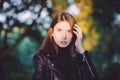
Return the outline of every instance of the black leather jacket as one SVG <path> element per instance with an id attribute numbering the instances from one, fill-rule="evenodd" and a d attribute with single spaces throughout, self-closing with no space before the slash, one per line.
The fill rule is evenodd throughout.
<path id="1" fill-rule="evenodd" d="M 66 80 L 63 76 L 56 68 L 54 64 L 53 62 L 52 64 L 52 56 L 47 54 L 42 53 L 39 51 L 38 51 L 33 58 L 33 65 L 35 70 L 33 75 L 32 80 Z M 93 65 L 91 61 L 90 57 L 87 51 L 85 51 L 85 53 L 81 55 L 82 54 L 78 54 L 77 56 L 78 60 L 78 68 L 81 78 L 80 80 L 98 80 L 98 76 L 96 72 L 96 70 Z"/>

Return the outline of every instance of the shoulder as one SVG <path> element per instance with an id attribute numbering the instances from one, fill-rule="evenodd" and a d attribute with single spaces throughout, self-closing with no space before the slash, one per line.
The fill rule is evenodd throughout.
<path id="1" fill-rule="evenodd" d="M 42 54 L 39 50 L 37 50 L 34 55 L 33 57 L 42 56 L 43 52 Z"/>
<path id="2" fill-rule="evenodd" d="M 45 56 L 45 52 L 44 54 L 43 52 L 39 50 L 37 51 L 36 51 L 33 57 L 33 61 L 34 59 L 35 61 L 38 60 L 43 60 Z"/>

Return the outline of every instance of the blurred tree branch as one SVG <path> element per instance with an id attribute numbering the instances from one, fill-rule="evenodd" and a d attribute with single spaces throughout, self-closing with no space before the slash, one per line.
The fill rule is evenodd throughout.
<path id="1" fill-rule="evenodd" d="M 28 32 L 29 34 L 33 26 L 37 25 L 36 24 L 35 20 L 33 20 L 32 24 L 27 26 L 27 27 L 23 33 L 16 39 L 15 43 L 11 44 L 13 45 L 9 47 L 7 45 L 7 36 L 8 30 L 6 28 L 5 33 L 5 35 L 3 40 L 4 44 L 3 42 L 4 47 L 2 48 L 6 48 L 2 50 L 4 51 L 0 54 L 0 58 L 10 53 L 21 41 L 27 34 L 28 36 Z M 36 17 L 39 18 L 41 14 L 41 12 L 46 6 L 46 0 L 41 0 L 41 4 L 42 8 L 40 9 L 38 13 L 40 14 Z"/>

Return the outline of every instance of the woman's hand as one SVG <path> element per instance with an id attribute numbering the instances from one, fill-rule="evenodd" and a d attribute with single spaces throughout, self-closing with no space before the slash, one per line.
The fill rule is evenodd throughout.
<path id="1" fill-rule="evenodd" d="M 77 25 L 75 23 L 74 28 L 74 30 L 73 31 L 77 38 L 76 39 L 75 45 L 77 49 L 79 52 L 80 53 L 82 53 L 80 54 L 84 53 L 84 49 L 82 45 L 82 39 L 83 37 L 81 28 Z"/>

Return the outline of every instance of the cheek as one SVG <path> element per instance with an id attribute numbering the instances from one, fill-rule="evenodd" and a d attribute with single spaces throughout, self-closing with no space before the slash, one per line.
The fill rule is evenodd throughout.
<path id="1" fill-rule="evenodd" d="M 58 34 L 54 34 L 53 32 L 52 36 L 55 41 L 59 40 L 59 38 Z"/>
<path id="2" fill-rule="evenodd" d="M 59 39 L 61 35 L 61 33 L 55 31 L 54 33 L 53 31 L 53 36 L 55 39 Z"/>
<path id="3" fill-rule="evenodd" d="M 69 34 L 68 37 L 71 41 L 73 36 L 72 34 Z"/>

